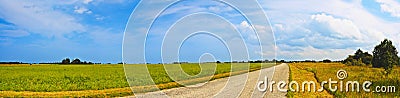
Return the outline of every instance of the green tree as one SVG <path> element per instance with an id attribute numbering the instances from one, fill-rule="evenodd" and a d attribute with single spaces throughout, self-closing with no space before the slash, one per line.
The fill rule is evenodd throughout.
<path id="1" fill-rule="evenodd" d="M 70 59 L 68 58 L 64 59 L 63 59 L 61 63 L 64 64 L 69 64 L 70 63 Z"/>
<path id="2" fill-rule="evenodd" d="M 350 65 L 359 66 L 370 65 L 372 61 L 373 56 L 367 52 L 364 52 L 360 49 L 359 49 L 353 54 L 355 55 L 349 55 L 348 58 L 345 59 L 343 63 L 347 65 L 349 65 L 352 66 Z"/>
<path id="3" fill-rule="evenodd" d="M 77 58 L 75 59 L 70 63 L 73 64 L 81 64 L 81 61 Z"/>
<path id="4" fill-rule="evenodd" d="M 370 54 L 369 55 L 366 51 L 366 54 L 363 55 L 366 55 L 362 58 L 362 62 L 367 65 L 373 64 L 372 63 L 373 56 Z"/>
<path id="5" fill-rule="evenodd" d="M 382 42 L 374 48 L 373 55 L 372 63 L 373 67 L 377 67 L 378 68 L 383 67 L 385 70 L 386 75 L 390 74 L 392 71 L 394 65 L 398 65 L 399 61 L 398 63 L 399 57 L 397 55 L 398 53 L 396 49 L 392 44 L 392 41 L 388 40 L 389 39 L 384 39 L 384 41 L 380 41 Z"/>
<path id="6" fill-rule="evenodd" d="M 358 49 L 355 54 L 353 58 L 354 59 L 358 60 L 359 59 L 364 57 L 364 54 L 362 50 L 360 49 Z"/>

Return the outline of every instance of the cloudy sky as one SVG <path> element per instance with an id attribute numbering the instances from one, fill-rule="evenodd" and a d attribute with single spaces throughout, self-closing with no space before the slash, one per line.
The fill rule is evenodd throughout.
<path id="1" fill-rule="evenodd" d="M 167 47 L 161 45 L 166 35 L 176 39 L 182 37 L 172 32 L 197 32 L 201 28 L 208 29 L 200 34 L 189 38 L 181 45 L 180 58 L 184 61 L 196 61 L 207 51 L 212 54 L 216 60 L 228 60 L 230 55 L 242 56 L 242 54 L 230 54 L 226 52 L 241 50 L 241 46 L 212 47 L 227 45 L 231 43 L 238 43 L 246 48 L 250 59 L 259 59 L 262 55 L 270 54 L 267 48 L 261 51 L 258 46 L 270 46 L 269 42 L 265 41 L 261 43 L 253 40 L 265 38 L 272 39 L 271 27 L 274 32 L 277 49 L 276 54 L 276 59 L 295 60 L 313 59 L 318 60 L 326 59 L 340 60 L 353 53 L 359 48 L 366 51 L 371 52 L 374 46 L 385 38 L 391 39 L 396 47 L 400 46 L 400 1 L 390 0 L 326 0 L 322 2 L 317 0 L 258 0 L 260 6 L 267 15 L 270 23 L 261 24 L 256 22 L 262 21 L 262 17 L 251 17 L 263 15 L 261 12 L 251 13 L 255 9 L 251 9 L 253 5 L 233 5 L 250 17 L 250 22 L 241 16 L 233 7 L 222 4 L 203 1 L 188 1 L 176 4 L 161 14 L 154 24 L 153 28 L 148 31 L 146 57 L 148 62 L 161 62 L 158 58 L 160 51 L 169 51 Z M 146 20 L 152 20 L 152 17 L 148 17 L 146 12 L 151 12 L 164 6 L 159 6 L 160 2 L 149 2 L 145 9 L 136 9 L 139 0 L 61 0 L 57 1 L 51 0 L 34 1 L 26 0 L 0 0 L 0 61 L 45 62 L 55 62 L 67 57 L 96 62 L 121 62 L 122 49 L 125 27 L 133 10 L 139 12 L 142 20 L 130 21 L 134 25 L 139 25 Z M 131 34 L 135 34 L 149 29 L 133 28 Z M 170 38 L 166 43 L 177 42 Z M 159 33 L 171 30 L 171 34 Z M 258 34 L 252 31 L 252 27 L 257 30 Z M 216 36 L 211 35 L 206 32 L 213 32 Z M 211 12 L 201 14 L 202 11 Z M 178 26 L 169 28 L 173 24 Z M 227 33 L 236 31 L 241 33 Z M 207 46 L 204 49 L 198 46 Z M 136 38 L 130 41 L 136 42 Z M 219 39 L 230 39 L 225 41 Z M 182 22 L 172 22 L 178 20 Z M 211 13 L 220 13 L 215 15 Z"/>

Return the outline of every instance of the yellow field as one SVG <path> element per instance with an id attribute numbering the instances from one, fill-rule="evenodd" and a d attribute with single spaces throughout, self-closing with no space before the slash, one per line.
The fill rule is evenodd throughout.
<path id="1" fill-rule="evenodd" d="M 335 92 L 330 91 L 328 84 L 324 85 L 324 92 L 289 92 L 288 96 L 298 97 L 302 97 L 306 96 L 313 97 L 396 97 L 400 96 L 398 89 L 399 84 L 400 68 L 395 66 L 393 73 L 388 76 L 386 76 L 382 73 L 384 69 L 380 68 L 374 68 L 366 66 L 347 66 L 343 64 L 339 63 L 290 63 L 289 66 L 290 66 L 291 78 L 290 80 L 299 82 L 299 84 L 304 81 L 317 81 L 317 90 L 320 86 L 321 81 L 328 81 L 330 77 L 334 81 L 343 81 L 342 90 L 343 91 L 339 91 L 339 89 Z M 358 81 L 360 84 L 360 92 L 345 92 L 345 85 L 347 81 Z M 375 92 L 377 86 L 395 86 L 396 92 L 384 93 L 379 93 Z M 370 81 L 373 83 L 370 87 L 371 92 L 365 92 L 362 88 L 362 83 L 365 81 Z M 347 71 L 347 78 L 340 80 L 337 77 L 337 71 L 341 69 Z M 340 85 L 334 84 L 333 86 L 340 88 Z"/>

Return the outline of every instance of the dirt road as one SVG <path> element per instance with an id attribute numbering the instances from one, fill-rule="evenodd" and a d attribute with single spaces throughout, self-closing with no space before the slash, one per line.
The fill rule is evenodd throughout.
<path id="1" fill-rule="evenodd" d="M 258 81 L 264 81 L 266 75 L 269 84 L 273 79 L 276 83 L 283 80 L 288 84 L 289 68 L 287 64 L 282 64 L 272 67 L 266 68 L 256 71 L 239 75 L 232 76 L 227 78 L 218 79 L 205 83 L 193 85 L 189 87 L 182 87 L 153 92 L 138 94 L 136 94 L 136 97 L 143 98 L 164 98 L 170 97 L 174 98 L 178 97 L 179 98 L 195 97 L 197 98 L 212 97 L 221 98 L 219 97 L 230 98 L 234 97 L 247 98 L 252 97 L 257 98 L 262 97 L 275 98 L 286 97 L 286 92 L 281 92 L 277 91 L 276 85 L 273 85 L 273 90 L 274 91 L 270 92 L 268 87 L 266 92 L 262 92 L 258 90 L 257 85 Z M 261 87 L 263 88 L 263 84 Z"/>

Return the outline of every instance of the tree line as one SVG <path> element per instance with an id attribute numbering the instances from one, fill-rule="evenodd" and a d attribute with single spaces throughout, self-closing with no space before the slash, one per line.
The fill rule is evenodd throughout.
<path id="1" fill-rule="evenodd" d="M 92 62 L 83 61 L 83 62 L 79 59 L 77 58 L 71 61 L 69 58 L 65 58 L 67 59 L 63 59 L 61 62 L 61 64 L 96 64 Z"/>

